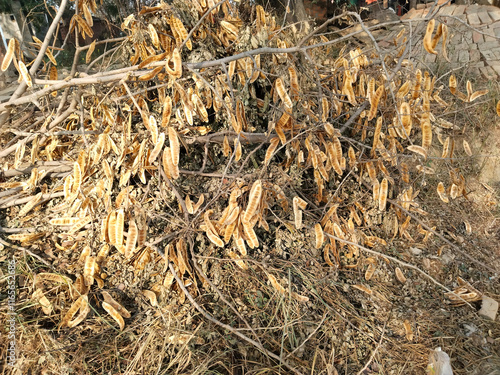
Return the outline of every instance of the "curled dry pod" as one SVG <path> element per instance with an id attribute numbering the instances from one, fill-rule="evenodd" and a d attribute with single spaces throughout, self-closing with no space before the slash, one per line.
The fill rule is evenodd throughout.
<path id="1" fill-rule="evenodd" d="M 375 93 L 371 99 L 370 97 L 370 102 L 371 106 L 368 115 L 368 121 L 372 120 L 375 116 L 377 112 L 378 105 L 383 95 L 384 91 L 384 86 L 382 85 L 377 88 L 377 89 Z"/>
<path id="2" fill-rule="evenodd" d="M 365 273 L 365 278 L 367 281 L 371 280 L 372 277 L 376 270 L 376 264 L 372 263 L 370 263 L 367 268 L 367 269 Z"/>
<path id="3" fill-rule="evenodd" d="M 399 267 L 398 266 L 395 270 L 395 274 L 398 281 L 403 284 L 406 282 L 406 278 L 403 273 Z"/>
<path id="4" fill-rule="evenodd" d="M 112 306 L 121 315 L 126 318 L 130 318 L 131 316 L 130 312 L 115 300 L 108 292 L 104 291 L 101 292 L 105 302 Z"/>
<path id="5" fill-rule="evenodd" d="M 115 245 L 119 252 L 123 254 L 124 253 L 122 248 L 123 244 L 124 219 L 124 211 L 125 210 L 121 209 L 117 212 L 116 218 L 116 222 L 115 229 L 116 235 Z"/>
<path id="6" fill-rule="evenodd" d="M 120 328 L 120 330 L 123 330 L 125 325 L 124 319 L 112 305 L 106 302 L 102 302 L 102 306 L 107 313 L 117 322 Z"/>
<path id="7" fill-rule="evenodd" d="M 61 326 L 64 327 L 72 327 L 76 326 L 79 322 L 75 324 L 75 323 L 78 320 L 76 319 L 72 321 L 72 318 L 81 307 L 83 303 L 88 303 L 88 296 L 86 295 L 81 295 L 71 306 L 63 318 L 61 322 Z"/>
<path id="8" fill-rule="evenodd" d="M 444 186 L 442 182 L 439 182 L 438 186 L 437 187 L 437 192 L 441 200 L 446 203 L 449 203 L 449 200 L 447 196 L 446 195 Z"/>
<path id="9" fill-rule="evenodd" d="M 441 22 L 438 26 L 436 33 L 433 38 L 431 44 L 431 48 L 434 50 L 437 45 L 442 34 L 443 29 L 443 25 Z"/>
<path id="10" fill-rule="evenodd" d="M 157 297 L 155 293 L 153 291 L 149 290 L 142 290 L 141 292 L 150 302 L 153 307 L 154 307 L 158 306 Z"/>
<path id="11" fill-rule="evenodd" d="M 499 117 L 500 115 L 500 100 L 499 100 L 496 105 L 496 112 Z"/>
<path id="12" fill-rule="evenodd" d="M 380 184 L 378 180 L 374 178 L 373 183 L 372 189 L 373 193 L 373 199 L 376 203 L 377 202 L 379 201 L 380 193 Z"/>
<path id="13" fill-rule="evenodd" d="M 315 228 L 314 227 L 316 239 L 316 243 L 315 245 L 316 249 L 320 249 L 323 245 L 324 239 L 324 235 L 323 230 L 320 223 L 316 223 Z"/>
<path id="14" fill-rule="evenodd" d="M 41 307 L 45 315 L 49 315 L 51 314 L 53 310 L 53 306 L 52 304 L 44 294 L 42 289 L 36 289 L 32 296 L 33 299 L 36 300 Z"/>
<path id="15" fill-rule="evenodd" d="M 426 32 L 424 37 L 423 42 L 424 47 L 428 53 L 435 54 L 437 55 L 437 53 L 432 47 L 432 36 L 434 29 L 435 25 L 435 21 L 436 20 L 432 19 L 428 21 Z"/>
<path id="16" fill-rule="evenodd" d="M 87 256 L 85 261 L 83 277 L 85 286 L 90 286 L 93 284 L 94 280 L 94 275 L 96 271 L 96 264 L 95 257 L 89 256 Z"/>
<path id="17" fill-rule="evenodd" d="M 452 73 L 449 78 L 449 88 L 451 93 L 455 95 L 456 94 L 456 90 L 457 84 L 456 78 Z"/>
<path id="18" fill-rule="evenodd" d="M 180 53 L 178 49 L 179 48 L 174 48 L 171 58 L 167 59 L 166 66 L 165 64 L 165 69 L 168 74 L 174 78 L 178 78 L 182 77 L 182 62 Z"/>

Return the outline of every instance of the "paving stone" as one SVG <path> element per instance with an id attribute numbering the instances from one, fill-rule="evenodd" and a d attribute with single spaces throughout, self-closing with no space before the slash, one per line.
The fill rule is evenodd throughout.
<path id="1" fill-rule="evenodd" d="M 487 35 L 484 36 L 485 42 L 498 42 L 498 38 L 497 40 L 496 37 L 490 36 L 485 36 Z"/>
<path id="2" fill-rule="evenodd" d="M 495 300 L 489 297 L 483 295 L 482 300 L 482 306 L 478 313 L 478 314 L 487 318 L 494 321 L 496 317 L 498 311 L 499 303 Z"/>
<path id="3" fill-rule="evenodd" d="M 465 50 L 463 50 L 458 52 L 458 61 L 462 63 L 465 63 L 469 62 L 469 51 Z"/>
<path id="4" fill-rule="evenodd" d="M 484 50 L 480 52 L 486 61 L 490 60 L 494 60 L 496 59 L 496 55 L 490 50 Z"/>
<path id="5" fill-rule="evenodd" d="M 476 62 L 480 61 L 481 56 L 479 50 L 470 50 L 469 53 L 469 57 L 471 62 Z"/>
<path id="6" fill-rule="evenodd" d="M 458 16 L 464 14 L 464 13 L 466 6 L 464 5 L 458 5 L 453 13 L 453 16 Z"/>
<path id="7" fill-rule="evenodd" d="M 428 63 L 432 63 L 436 62 L 437 56 L 437 55 L 427 53 L 425 56 L 424 61 L 424 62 Z"/>
<path id="8" fill-rule="evenodd" d="M 473 43 L 479 43 L 484 42 L 484 39 L 482 34 L 476 31 L 474 31 L 472 35 Z"/>
<path id="9" fill-rule="evenodd" d="M 470 44 L 473 43 L 473 32 L 470 30 L 469 30 L 463 35 L 462 39 L 466 44 Z"/>
<path id="10" fill-rule="evenodd" d="M 492 19 L 489 17 L 487 12 L 486 11 L 482 11 L 477 14 L 482 24 L 488 24 L 492 23 Z"/>
<path id="11" fill-rule="evenodd" d="M 483 76 L 487 79 L 494 80 L 492 79 L 497 79 L 497 75 L 494 69 L 489 66 L 484 66 L 486 67 L 480 68 L 480 70 Z"/>
<path id="12" fill-rule="evenodd" d="M 499 41 L 497 40 L 494 41 L 486 42 L 479 44 L 478 43 L 479 50 L 483 51 L 484 50 L 490 50 L 499 46 Z"/>
<path id="13" fill-rule="evenodd" d="M 488 13 L 490 17 L 491 17 L 493 21 L 497 21 L 500 20 L 500 10 L 497 9 L 497 10 L 489 12 Z"/>
<path id="14" fill-rule="evenodd" d="M 470 25 L 480 25 L 481 23 L 481 22 L 477 14 L 476 13 L 472 13 L 467 15 L 467 18 Z"/>
<path id="15" fill-rule="evenodd" d="M 453 14 L 453 13 L 456 9 L 456 6 L 454 5 L 449 5 L 451 6 L 446 6 L 442 8 L 439 12 L 439 15 L 445 15 L 449 16 Z"/>
<path id="16" fill-rule="evenodd" d="M 485 67 L 485 63 L 483 61 L 480 61 L 472 63 L 469 64 L 469 68 L 481 68 Z"/>
<path id="17" fill-rule="evenodd" d="M 482 7 L 476 4 L 474 4 L 466 6 L 465 13 L 469 15 L 470 14 L 475 14 L 479 12 L 481 8 Z"/>

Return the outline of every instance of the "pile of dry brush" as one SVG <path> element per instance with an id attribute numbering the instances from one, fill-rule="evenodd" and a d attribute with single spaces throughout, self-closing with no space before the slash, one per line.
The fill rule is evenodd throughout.
<path id="1" fill-rule="evenodd" d="M 51 35 L 66 4 L 64 0 L 45 41 L 35 41 L 41 52 L 28 71 L 15 40 L 11 41 L 2 69 L 14 61 L 22 83 L 9 102 L 0 105 L 2 125 L 1 221 L 5 247 L 25 251 L 40 262 L 29 288 L 32 312 L 55 325 L 53 329 L 68 334 L 81 327 L 96 335 L 112 331 L 113 319 L 121 330 L 149 316 L 147 310 L 174 311 L 179 322 L 189 315 L 189 327 L 194 323 L 188 306 L 196 308 L 204 321 L 247 342 L 257 350 L 246 354 L 255 363 L 284 366 L 293 372 L 310 371 L 312 352 L 304 354 L 305 344 L 316 331 L 301 334 L 298 342 L 255 331 L 263 324 L 258 317 L 274 299 L 283 299 L 305 311 L 317 302 L 318 294 L 284 268 L 264 265 L 274 259 L 288 259 L 329 272 L 363 272 L 351 287 L 370 297 L 385 298 L 369 283 L 384 258 L 389 278 L 404 285 L 409 273 L 451 292 L 423 271 L 388 250 L 393 243 L 424 244 L 436 237 L 465 257 L 471 257 L 438 231 L 419 201 L 417 183 L 436 172 L 428 162 L 434 157 L 448 162 L 438 166 L 449 169 L 449 179 L 440 182 L 432 193 L 446 202 L 467 196 L 466 178 L 453 165 L 454 154 L 472 154 L 466 141 L 461 152 L 446 132 L 455 126 L 442 115 L 451 104 L 447 100 L 474 101 L 488 91 L 460 93 L 453 75 L 447 85 L 438 85 L 434 76 L 411 65 L 404 27 L 394 41 L 393 51 L 382 55 L 376 44 L 368 49 L 347 48 L 348 38 L 323 33 L 328 25 L 317 28 L 304 24 L 282 26 L 260 6 L 198 0 L 144 8 L 121 24 L 125 37 L 77 47 L 71 73 L 62 77 L 50 48 Z M 170 365 L 191 367 L 185 345 L 198 345 L 196 331 L 186 327 L 160 338 L 164 345 L 181 345 L 182 350 L 169 352 Z M 71 25 L 73 34 L 90 35 L 94 0 L 79 0 Z M 423 41 L 429 53 L 446 52 L 446 29 L 441 24 L 434 34 L 434 20 Z M 230 302 L 224 296 L 242 288 L 251 291 L 260 276 L 255 295 L 266 301 L 253 306 L 241 299 Z M 461 297 L 449 292 L 450 300 L 473 301 L 479 297 L 466 289 Z M 364 32 L 372 35 L 355 12 L 336 17 L 361 24 Z M 412 324 L 404 322 L 406 340 L 413 340 Z M 439 139 L 443 146 L 441 156 L 433 151 Z M 360 362 L 369 355 L 368 346 L 357 357 Z M 87 65 L 83 71 L 78 64 L 85 53 Z M 96 57 L 95 47 L 109 48 Z M 206 292 L 212 304 L 204 308 Z M 99 362 L 103 369 L 118 366 Z M 225 316 L 218 309 L 229 306 Z"/>

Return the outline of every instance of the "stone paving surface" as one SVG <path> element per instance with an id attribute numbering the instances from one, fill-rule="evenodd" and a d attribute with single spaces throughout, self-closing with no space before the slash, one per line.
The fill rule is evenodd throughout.
<path id="1" fill-rule="evenodd" d="M 414 45 L 412 54 L 418 63 L 431 69 L 435 69 L 438 64 L 448 64 L 450 69 L 464 69 L 464 72 L 493 80 L 500 76 L 500 8 L 492 6 L 470 5 L 452 5 L 443 6 L 436 16 L 436 21 L 448 24 L 449 36 L 447 46 L 448 55 L 450 62 L 445 61 L 441 52 L 441 40 L 436 50 L 440 52 L 438 56 L 427 53 L 423 48 L 421 38 Z M 400 19 L 405 20 L 415 20 L 411 24 L 414 29 L 426 17 L 430 9 L 424 8 L 422 9 L 413 9 Z M 389 37 L 384 38 L 386 42 L 390 41 L 400 30 L 395 30 Z M 409 29 L 409 24 L 405 21 L 405 27 Z M 423 28 L 422 37 L 425 30 Z"/>

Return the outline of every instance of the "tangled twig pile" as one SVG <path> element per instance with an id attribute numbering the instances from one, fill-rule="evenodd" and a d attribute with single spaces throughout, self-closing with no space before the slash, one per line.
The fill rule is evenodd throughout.
<path id="1" fill-rule="evenodd" d="M 212 279 L 220 276 L 219 258 L 239 267 L 242 272 L 265 276 L 278 295 L 300 304 L 308 305 L 318 294 L 261 262 L 269 253 L 314 254 L 312 262 L 334 270 L 364 270 L 364 282 L 351 285 L 369 296 L 381 294 L 369 286 L 380 258 L 397 265 L 393 275 L 404 285 L 406 269 L 414 271 L 450 292 L 427 273 L 386 251 L 393 242 L 425 243 L 434 235 L 474 262 L 481 264 L 438 232 L 418 200 L 417 182 L 436 172 L 425 163 L 434 158 L 435 133 L 444 144 L 441 159 L 453 164 L 454 140 L 443 136 L 454 125 L 433 113 L 450 107 L 440 95 L 444 90 L 429 73 L 414 69 L 408 60 L 405 28 L 397 37 L 393 54 L 381 55 L 379 50 L 336 48 L 345 38 L 332 39 L 318 33 L 328 25 L 315 29 L 280 26 L 262 7 L 236 6 L 230 1 L 195 1 L 145 8 L 121 24 L 126 37 L 112 40 L 116 45 L 94 59 L 94 48 L 105 41 L 77 47 L 73 67 L 68 76 L 60 78 L 49 45 L 50 38 L 38 44 L 41 53 L 28 72 L 14 41 L 4 64 L 13 58 L 24 82 L 9 102 L 0 105 L 4 134 L 14 134 L 0 155 L 9 160 L 4 166 L 0 208 L 7 210 L 3 228 L 10 241 L 21 241 L 21 247 L 2 241 L 6 246 L 27 251 L 51 268 L 34 276 L 33 300 L 63 328 L 70 329 L 106 311 L 123 330 L 132 314 L 105 290 L 117 288 L 132 297 L 140 292 L 154 306 L 165 306 L 174 294 L 181 305 L 187 297 L 203 316 L 243 339 L 280 364 L 297 373 L 308 366 L 295 355 L 303 346 L 289 342 L 288 355 L 275 349 L 279 343 L 262 340 L 240 309 L 227 301 Z M 253 339 L 232 324 L 220 322 L 201 305 L 203 290 L 213 292 L 234 311 Z M 447 189 L 441 181 L 436 193 L 445 203 L 467 195 L 466 181 L 458 169 L 451 169 Z M 94 1 L 79 1 L 72 25 L 76 34 L 92 35 L 90 10 L 96 10 Z M 445 26 L 440 25 L 437 35 L 427 34 L 423 41 L 433 54 L 441 35 L 445 52 Z M 487 93 L 483 91 L 459 95 L 452 75 L 449 88 L 461 101 L 470 102 Z M 344 13 L 341 17 L 361 24 L 364 32 L 370 32 L 356 13 Z M 86 50 L 86 71 L 77 70 L 80 56 Z M 128 59 L 122 68 L 107 67 L 119 58 Z M 277 249 L 282 241 L 289 243 L 290 249 Z M 176 335 L 186 343 L 195 336 Z M 414 335 L 405 322 L 406 338 Z M 37 71 L 45 55 L 47 59 L 41 72 Z M 465 154 L 471 149 L 464 141 Z"/>

